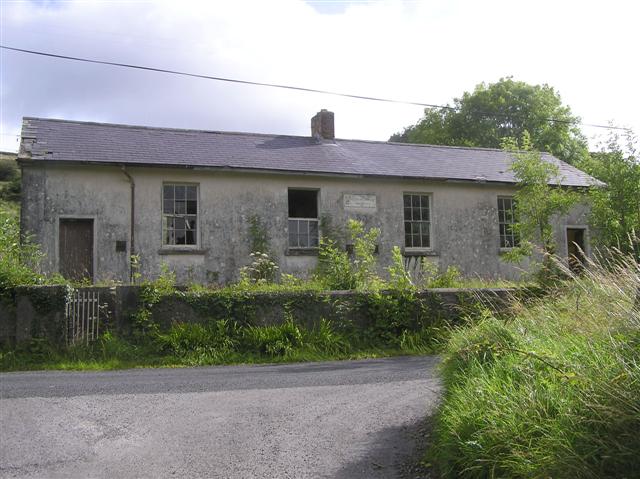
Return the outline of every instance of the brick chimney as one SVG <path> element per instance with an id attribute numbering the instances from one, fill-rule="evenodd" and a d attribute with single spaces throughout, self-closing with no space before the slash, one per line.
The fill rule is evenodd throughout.
<path id="1" fill-rule="evenodd" d="M 318 141 L 328 140 L 332 142 L 335 138 L 334 125 L 334 113 L 324 109 L 323 109 L 315 115 L 311 120 L 311 135 Z"/>

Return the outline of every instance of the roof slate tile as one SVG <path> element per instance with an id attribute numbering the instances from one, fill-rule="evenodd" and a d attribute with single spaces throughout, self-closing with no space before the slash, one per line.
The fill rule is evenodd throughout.
<path id="1" fill-rule="evenodd" d="M 516 179 L 510 170 L 511 156 L 503 150 L 336 139 L 334 143 L 318 143 L 311 137 L 173 129 L 71 121 L 26 117 L 23 121 L 23 137 L 36 136 L 30 158 L 36 160 L 116 164 L 248 169 L 305 173 L 332 174 L 514 183 Z M 559 160 L 551 155 L 543 153 L 542 158 L 559 166 L 562 185 L 582 187 L 600 183 L 580 170 Z"/>

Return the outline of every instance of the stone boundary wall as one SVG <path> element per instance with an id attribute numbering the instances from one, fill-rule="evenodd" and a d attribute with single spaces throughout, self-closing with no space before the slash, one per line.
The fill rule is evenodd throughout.
<path id="1" fill-rule="evenodd" d="M 179 291 L 163 298 L 150 309 L 154 320 L 162 330 L 169 328 L 173 322 L 205 322 L 215 319 L 232 319 L 242 324 L 261 326 L 278 324 L 290 317 L 309 328 L 326 319 L 363 328 L 370 327 L 375 318 L 386 313 L 379 310 L 380 301 L 374 295 L 393 296 L 392 290 L 373 293 L 353 291 L 303 292 L 222 292 L 191 293 Z M 70 290 L 65 286 L 26 286 L 16 288 L 11 294 L 0 295 L 0 347 L 11 347 L 35 338 L 45 339 L 58 346 L 64 346 L 66 298 Z M 471 307 L 480 302 L 497 313 L 506 311 L 513 297 L 519 291 L 514 289 L 477 289 L 455 288 L 426 290 L 416 293 L 416 300 L 399 304 L 410 316 L 434 321 L 443 320 L 456 321 Z M 100 292 L 101 331 L 109 330 L 122 337 L 130 337 L 134 326 L 132 317 L 140 308 L 140 286 L 84 287 L 81 289 Z"/>
<path id="2" fill-rule="evenodd" d="M 4 291 L 0 298 L 0 346 L 11 346 L 25 342 L 35 338 L 44 338 L 55 344 L 60 344 L 64 341 L 65 311 L 67 292 L 67 286 L 19 286 L 10 291 Z"/>

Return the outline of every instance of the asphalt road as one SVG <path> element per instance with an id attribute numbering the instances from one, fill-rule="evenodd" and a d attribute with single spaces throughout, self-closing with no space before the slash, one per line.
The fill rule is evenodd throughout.
<path id="1" fill-rule="evenodd" d="M 185 369 L 144 369 L 113 372 L 46 372 L 0 374 L 0 477 L 41 478 L 115 478 L 124 477 L 157 478 L 179 477 L 236 478 L 375 478 L 414 477 L 409 471 L 421 447 L 415 436 L 425 417 L 435 408 L 440 386 L 434 372 L 437 357 L 415 357 L 372 360 L 257 366 L 212 367 Z"/>

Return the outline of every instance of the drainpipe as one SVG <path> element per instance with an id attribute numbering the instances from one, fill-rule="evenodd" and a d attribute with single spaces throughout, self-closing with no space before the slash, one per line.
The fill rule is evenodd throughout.
<path id="1" fill-rule="evenodd" d="M 133 277 L 134 273 L 133 269 L 132 258 L 135 254 L 134 242 L 135 236 L 134 237 L 135 203 L 135 183 L 132 177 L 126 169 L 125 165 L 121 166 L 122 171 L 127 178 L 130 184 L 131 191 L 130 198 L 130 256 L 129 260 L 130 278 L 130 282 L 133 283 Z"/>

